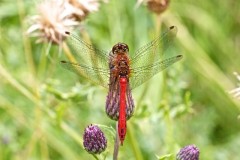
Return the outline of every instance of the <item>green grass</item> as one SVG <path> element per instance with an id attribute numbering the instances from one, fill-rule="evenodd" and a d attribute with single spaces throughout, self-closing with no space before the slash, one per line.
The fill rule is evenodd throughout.
<path id="1" fill-rule="evenodd" d="M 99 48 L 109 50 L 116 42 L 124 42 L 129 44 L 131 54 L 138 48 L 152 39 L 169 26 L 174 25 L 178 27 L 176 48 L 185 58 L 156 76 L 148 82 L 134 90 L 133 94 L 136 105 L 134 115 L 128 122 L 127 134 L 123 145 L 119 151 L 119 159 L 157 159 L 157 157 L 173 154 L 165 159 L 174 160 L 176 154 L 181 147 L 190 144 L 194 144 L 200 148 L 200 160 L 224 160 L 228 159 L 235 160 L 239 159 L 240 135 L 239 115 L 240 107 L 239 102 L 227 92 L 236 87 L 237 83 L 236 78 L 232 73 L 240 69 L 239 42 L 240 30 L 239 13 L 240 3 L 233 0 L 221 2 L 217 1 L 191 1 L 187 0 L 171 1 L 170 6 L 161 16 L 157 16 L 151 12 L 143 5 L 136 9 L 134 8 L 136 1 L 122 1 L 112 0 L 106 4 L 102 4 L 98 12 L 90 14 L 83 23 L 83 27 L 93 43 Z M 107 91 L 99 86 L 93 85 L 86 80 L 65 70 L 59 65 L 59 61 L 66 59 L 63 53 L 59 53 L 59 47 L 52 45 L 48 52 L 48 44 L 36 44 L 34 38 L 30 38 L 25 34 L 28 27 L 27 19 L 31 16 L 36 14 L 36 6 L 39 2 L 17 0 L 0 2 L 0 135 L 0 159 L 4 160 L 35 159 L 73 159 L 93 159 L 94 157 L 85 151 L 82 144 L 82 136 L 85 127 L 90 124 L 99 124 L 106 135 L 108 140 L 108 147 L 102 155 L 98 155 L 99 159 L 112 159 L 115 134 L 115 122 L 108 118 L 105 113 L 105 103 Z"/>

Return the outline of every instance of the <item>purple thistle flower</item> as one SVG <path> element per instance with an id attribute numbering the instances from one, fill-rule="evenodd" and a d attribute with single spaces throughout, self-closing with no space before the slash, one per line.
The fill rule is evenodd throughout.
<path id="1" fill-rule="evenodd" d="M 179 151 L 177 155 L 176 160 L 199 160 L 199 152 L 198 148 L 194 145 L 189 145 L 187 146 L 186 146 Z"/>
<path id="2" fill-rule="evenodd" d="M 99 154 L 105 150 L 107 146 L 107 141 L 105 137 L 103 132 L 102 132 L 98 126 L 94 125 L 91 124 L 91 125 L 86 128 L 85 128 L 83 136 L 83 143 L 85 150 L 91 154 Z"/>

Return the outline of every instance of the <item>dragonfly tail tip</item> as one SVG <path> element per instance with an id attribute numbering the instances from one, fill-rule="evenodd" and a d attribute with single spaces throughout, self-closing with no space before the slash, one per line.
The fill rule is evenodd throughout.
<path id="1" fill-rule="evenodd" d="M 121 146 L 123 146 L 123 141 L 121 141 Z"/>

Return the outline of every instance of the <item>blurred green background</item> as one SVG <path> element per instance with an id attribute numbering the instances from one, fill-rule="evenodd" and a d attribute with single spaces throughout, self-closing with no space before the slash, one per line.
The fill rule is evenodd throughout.
<path id="1" fill-rule="evenodd" d="M 174 160 L 176 154 L 182 146 L 194 143 L 200 150 L 200 160 L 239 160 L 240 136 L 239 113 L 240 109 L 239 100 L 233 98 L 228 92 L 237 87 L 238 82 L 233 72 L 240 72 L 240 2 L 235 0 L 221 1 L 214 0 L 208 1 L 172 0 L 167 10 L 158 16 L 152 12 L 144 5 L 136 6 L 137 1 L 121 0 L 111 0 L 107 3 L 102 3 L 98 11 L 90 14 L 82 23 L 82 27 L 86 30 L 92 42 L 99 48 L 109 51 L 116 42 L 124 42 L 128 44 L 132 52 L 155 37 L 168 27 L 174 25 L 178 27 L 178 32 L 175 46 L 184 57 L 181 61 L 162 72 L 146 83 L 132 91 L 136 106 L 134 116 L 127 122 L 128 129 L 124 144 L 119 151 L 119 159 L 157 159 L 161 157 Z M 35 43 L 35 39 L 29 37 L 26 33 L 28 26 L 27 19 L 33 15 L 37 14 L 36 7 L 41 1 L 11 0 L 0 2 L 0 136 L 0 159 L 8 160 L 69 159 L 94 159 L 94 157 L 86 152 L 82 145 L 82 137 L 85 127 L 91 123 L 98 124 L 105 134 L 108 140 L 108 147 L 103 154 L 99 155 L 99 159 L 112 159 L 115 131 L 115 122 L 109 119 L 105 113 L 105 103 L 107 92 L 104 88 L 94 85 L 62 68 L 59 64 L 60 60 L 66 59 L 62 50 L 57 45 L 52 45 L 50 49 L 47 43 Z"/>

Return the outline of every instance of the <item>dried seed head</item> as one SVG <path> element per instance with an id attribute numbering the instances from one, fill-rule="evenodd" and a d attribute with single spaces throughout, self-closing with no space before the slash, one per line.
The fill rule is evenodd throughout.
<path id="1" fill-rule="evenodd" d="M 199 160 L 199 152 L 198 148 L 194 145 L 188 145 L 181 149 L 177 155 L 177 160 Z"/>
<path id="2" fill-rule="evenodd" d="M 72 16 L 73 17 L 80 21 L 82 21 L 89 13 L 98 11 L 99 7 L 100 7 L 100 3 L 99 0 L 67 0 L 69 5 L 68 4 L 69 9 L 71 9 L 73 13 Z"/>
<path id="3" fill-rule="evenodd" d="M 92 124 L 86 128 L 85 129 L 83 137 L 83 143 L 85 150 L 91 154 L 99 154 L 105 150 L 107 146 L 107 141 L 105 137 L 103 132 L 102 132 L 98 126 Z"/>
<path id="4" fill-rule="evenodd" d="M 149 10 L 157 14 L 159 14 L 163 12 L 168 8 L 170 1 L 171 0 L 147 0 L 147 6 Z"/>
<path id="5" fill-rule="evenodd" d="M 67 2 L 64 0 L 50 0 L 48 1 L 46 0 L 39 4 L 38 9 L 39 15 L 33 16 L 31 20 L 32 20 L 32 24 L 29 28 L 27 32 L 27 33 L 39 38 L 38 39 L 37 42 L 44 42 L 42 41 L 52 42 L 58 44 L 65 38 L 65 31 L 71 30 L 80 23 L 73 18 L 71 16 L 73 12 L 69 9 L 65 6 L 67 6 Z"/>

